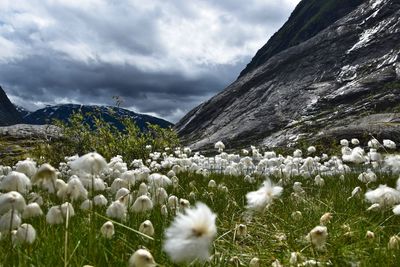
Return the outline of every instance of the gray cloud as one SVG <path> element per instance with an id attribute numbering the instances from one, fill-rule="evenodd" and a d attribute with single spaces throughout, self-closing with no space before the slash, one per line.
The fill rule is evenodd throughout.
<path id="1" fill-rule="evenodd" d="M 72 102 L 76 103 L 113 104 L 112 96 L 117 95 L 124 99 L 124 107 L 137 111 L 156 115 L 175 122 L 192 108 L 210 97 L 233 81 L 255 53 L 288 17 L 298 0 L 245 1 L 229 0 L 186 1 L 182 0 L 165 1 L 161 0 L 147 1 L 132 0 L 128 1 L 98 0 L 76 1 L 70 0 L 27 0 L 0 2 L 0 83 L 14 102 L 31 110 L 52 104 Z"/>

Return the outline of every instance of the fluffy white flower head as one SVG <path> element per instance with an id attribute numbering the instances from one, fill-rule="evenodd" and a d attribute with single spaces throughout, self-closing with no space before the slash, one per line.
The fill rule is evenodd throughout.
<path id="1" fill-rule="evenodd" d="M 384 147 L 391 149 L 396 149 L 396 143 L 391 140 L 385 139 L 384 138 L 383 143 Z"/>
<path id="2" fill-rule="evenodd" d="M 0 215 L 5 213 L 10 210 L 13 209 L 19 212 L 23 211 L 26 205 L 26 203 L 24 197 L 19 193 L 15 191 L 12 191 L 7 193 L 0 195 Z"/>
<path id="3" fill-rule="evenodd" d="M 197 203 L 195 207 L 190 209 L 186 209 L 184 213 L 179 213 L 170 227 L 165 231 L 166 240 L 164 244 L 164 249 L 171 259 L 175 262 L 189 262 L 197 259 L 205 262 L 209 257 L 209 248 L 217 232 L 215 222 L 216 216 L 209 208 L 209 207 L 202 203 Z"/>
<path id="4" fill-rule="evenodd" d="M 95 152 L 93 152 L 84 155 L 75 160 L 70 164 L 72 169 L 76 171 L 83 171 L 90 174 L 98 174 L 102 171 L 107 168 L 107 163 L 105 159 L 99 154 Z"/>
<path id="5" fill-rule="evenodd" d="M 139 249 L 130 257 L 129 262 L 129 267 L 153 267 L 157 265 L 155 262 L 153 257 L 150 252 L 144 249 Z"/>
<path id="6" fill-rule="evenodd" d="M 12 172 L 2 179 L 0 185 L 0 189 L 4 191 L 16 191 L 25 194 L 31 189 L 31 182 L 29 178 L 23 173 L 12 171 Z"/>
<path id="7" fill-rule="evenodd" d="M 367 201 L 374 204 L 374 203 L 378 203 L 381 207 L 385 207 L 392 206 L 396 204 L 400 203 L 400 192 L 393 188 L 389 187 L 386 185 L 379 185 L 379 187 L 374 190 L 371 190 L 364 194 Z"/>
<path id="8" fill-rule="evenodd" d="M 308 241 L 309 241 L 314 245 L 317 250 L 323 250 L 325 249 L 326 241 L 328 236 L 327 227 L 325 226 L 317 226 L 311 230 L 307 236 Z"/>
<path id="9" fill-rule="evenodd" d="M 252 210 L 261 211 L 262 211 L 271 204 L 274 199 L 279 197 L 282 193 L 283 192 L 283 188 L 279 186 L 275 186 L 271 181 L 272 180 L 267 179 L 263 184 L 263 185 L 260 189 L 256 191 L 250 192 L 246 195 L 247 201 L 247 208 Z"/>
<path id="10" fill-rule="evenodd" d="M 218 149 L 219 152 L 222 152 L 225 148 L 225 146 L 222 141 L 217 141 L 219 142 L 216 142 L 214 147 L 217 149 Z"/>

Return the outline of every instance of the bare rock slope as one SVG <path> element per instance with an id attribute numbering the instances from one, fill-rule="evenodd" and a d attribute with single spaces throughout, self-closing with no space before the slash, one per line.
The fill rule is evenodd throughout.
<path id="1" fill-rule="evenodd" d="M 15 107 L 10 101 L 3 89 L 0 86 L 0 126 L 4 126 L 16 124 L 22 122 L 22 118 L 19 113 Z"/>
<path id="2" fill-rule="evenodd" d="M 369 133 L 382 136 L 391 137 L 391 133 L 399 131 L 400 89 L 400 0 L 373 0 L 364 1 L 342 17 L 308 39 L 266 58 L 247 68 L 238 79 L 220 93 L 191 111 L 175 127 L 185 143 L 190 143 L 195 148 L 204 148 L 219 140 L 226 141 L 232 147 L 254 144 L 262 144 L 268 146 L 289 145 L 301 139 L 315 139 L 336 135 L 351 137 L 355 135 L 364 135 Z M 304 4 L 313 0 L 303 0 L 299 5 Z M 394 138 L 400 139 L 398 133 Z M 310 23 L 305 19 L 304 24 Z"/>

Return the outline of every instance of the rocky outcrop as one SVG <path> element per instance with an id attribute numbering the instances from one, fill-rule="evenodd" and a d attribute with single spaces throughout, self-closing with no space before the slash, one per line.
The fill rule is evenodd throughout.
<path id="1" fill-rule="evenodd" d="M 0 127 L 0 137 L 4 137 L 7 139 L 16 139 L 14 140 L 23 139 L 33 139 L 48 140 L 52 140 L 57 139 L 61 137 L 61 130 L 57 126 L 51 125 L 36 125 L 20 124 L 10 126 Z"/>
<path id="2" fill-rule="evenodd" d="M 3 89 L 0 86 L 0 126 L 12 125 L 15 124 L 20 123 L 22 122 L 22 118 L 19 113 L 16 109 L 15 107 L 10 101 Z"/>
<path id="3" fill-rule="evenodd" d="M 309 39 L 273 55 L 261 64 L 243 75 L 219 94 L 189 112 L 175 127 L 185 143 L 191 143 L 193 148 L 204 148 L 219 140 L 223 140 L 232 147 L 254 144 L 262 144 L 266 146 L 290 145 L 301 139 L 312 139 L 338 129 L 349 128 L 348 136 L 355 134 L 348 126 L 357 127 L 359 121 L 373 114 L 386 113 L 395 113 L 400 110 L 400 2 L 395 0 L 365 1 L 349 13 Z M 363 129 L 368 129 L 367 123 Z M 308 1 L 303 0 L 300 4 Z"/>

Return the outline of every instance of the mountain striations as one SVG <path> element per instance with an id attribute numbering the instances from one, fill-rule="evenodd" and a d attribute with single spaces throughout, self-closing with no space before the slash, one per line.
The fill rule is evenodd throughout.
<path id="1" fill-rule="evenodd" d="M 205 148 L 222 139 L 231 147 L 255 144 L 270 146 L 291 145 L 302 139 L 311 140 L 328 137 L 362 137 L 370 134 L 385 138 L 400 138 L 399 134 L 392 134 L 400 132 L 400 88 L 400 2 L 396 0 L 348 1 L 324 1 L 302 0 L 284 26 L 257 54 L 238 79 L 217 95 L 189 112 L 175 127 L 185 143 L 192 144 L 192 148 Z M 327 24 L 317 28 L 313 27 L 315 19 L 321 19 L 318 14 L 332 15 Z M 343 12 L 338 12 L 338 4 Z M 312 6 L 317 9 L 310 12 Z"/>

